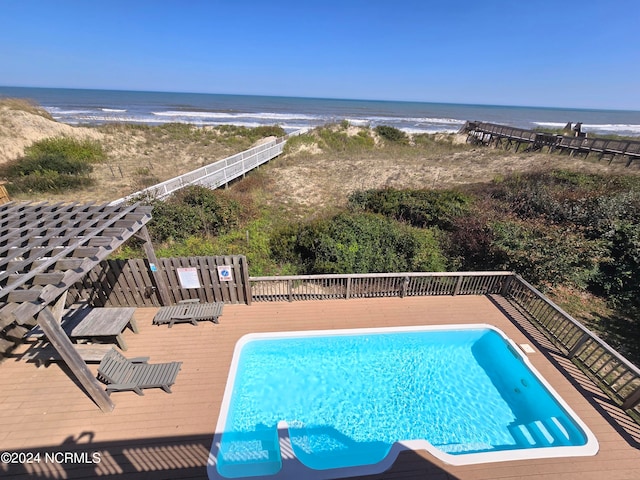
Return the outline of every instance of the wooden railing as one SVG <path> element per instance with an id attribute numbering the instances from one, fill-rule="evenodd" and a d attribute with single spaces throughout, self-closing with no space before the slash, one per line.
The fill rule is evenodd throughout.
<path id="1" fill-rule="evenodd" d="M 291 301 L 298 300 L 366 298 L 379 297 L 474 294 L 500 293 L 506 282 L 513 274 L 502 272 L 441 272 L 437 273 L 427 272 L 391 273 L 322 275 L 263 277 L 249 277 L 253 301 Z"/>
<path id="2" fill-rule="evenodd" d="M 535 326 L 543 333 L 592 379 L 625 410 L 633 410 L 640 419 L 640 369 L 621 355 L 616 350 L 574 319 L 535 288 L 518 275 L 514 275 L 503 294 L 508 300 L 526 314 Z"/>
<path id="3" fill-rule="evenodd" d="M 620 140 L 579 136 L 579 137 L 556 135 L 513 127 L 482 122 L 475 122 L 467 121 L 458 133 L 468 134 L 468 140 L 486 144 L 494 143 L 499 146 L 504 139 L 509 147 L 512 142 L 516 142 L 516 152 L 521 143 L 528 144 L 531 150 L 539 150 L 546 146 L 551 151 L 557 151 L 583 154 L 588 157 L 592 153 L 599 154 L 599 159 L 606 155 L 610 156 L 611 162 L 616 156 L 627 157 L 626 167 L 629 167 L 634 160 L 640 159 L 640 141 L 632 140 Z"/>
<path id="4" fill-rule="evenodd" d="M 592 332 L 582 325 L 518 275 L 508 272 L 421 272 L 417 273 L 393 273 L 256 277 L 249 277 L 253 301 L 290 301 L 382 297 L 448 295 L 481 295 L 496 294 L 501 295 L 513 305 L 569 358 L 597 383 L 605 392 L 625 410 L 632 412 L 637 422 L 640 417 L 640 370 Z"/>

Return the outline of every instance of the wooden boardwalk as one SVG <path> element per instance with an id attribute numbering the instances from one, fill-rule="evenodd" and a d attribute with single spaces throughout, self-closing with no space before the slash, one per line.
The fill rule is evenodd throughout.
<path id="1" fill-rule="evenodd" d="M 170 395 L 159 389 L 146 390 L 144 397 L 128 392 L 114 393 L 115 411 L 103 414 L 59 363 L 40 368 L 22 358 L 29 345 L 20 346 L 0 367 L 0 452 L 8 451 L 18 459 L 25 454 L 41 454 L 39 463 L 0 463 L 0 478 L 24 479 L 45 478 L 206 479 L 205 468 L 235 343 L 243 335 L 251 332 L 467 323 L 490 323 L 501 329 L 518 344 L 529 343 L 537 352 L 529 355 L 530 360 L 596 435 L 600 445 L 600 452 L 592 457 L 516 461 L 458 467 L 449 466 L 423 452 L 402 453 L 390 470 L 382 474 L 362 478 L 370 480 L 412 479 L 475 480 L 488 479 L 608 480 L 637 479 L 640 471 L 640 427 L 611 403 L 606 396 L 558 353 L 534 330 L 497 297 L 473 296 L 421 297 L 260 303 L 251 305 L 226 305 L 218 325 L 208 322 L 176 325 L 171 329 L 151 324 L 157 308 L 141 308 L 134 313 L 140 333 L 125 332 L 129 356 L 151 356 L 151 362 L 182 361 L 183 366 Z M 99 453 L 100 463 L 93 463 L 93 452 Z"/>
<path id="2" fill-rule="evenodd" d="M 610 164 L 616 158 L 626 158 L 626 166 L 630 167 L 634 160 L 640 159 L 640 141 L 599 138 L 594 138 L 582 136 L 575 137 L 564 135 L 557 135 L 512 127 L 482 122 L 468 122 L 458 132 L 468 135 L 467 141 L 488 145 L 503 146 L 509 149 L 514 143 L 516 153 L 522 145 L 526 145 L 526 151 L 538 151 L 547 148 L 549 152 L 566 152 L 572 155 L 579 154 L 587 157 L 591 154 L 597 155 L 599 160 L 608 156 Z"/>

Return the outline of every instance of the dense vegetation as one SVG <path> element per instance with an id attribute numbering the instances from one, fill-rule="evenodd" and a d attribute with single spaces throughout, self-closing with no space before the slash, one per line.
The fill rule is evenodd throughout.
<path id="1" fill-rule="evenodd" d="M 515 270 L 636 361 L 640 360 L 640 347 L 635 340 L 640 332 L 640 323 L 634 320 L 640 312 L 640 179 L 633 175 L 599 175 L 560 170 L 540 173 L 514 174 L 485 183 L 450 189 L 379 189 L 354 191 L 340 207 L 333 206 L 319 213 L 304 209 L 301 216 L 268 201 L 272 181 L 258 170 L 229 189 L 213 191 L 200 187 L 185 188 L 166 202 L 151 201 L 155 209 L 149 228 L 160 256 L 181 256 L 235 254 L 247 255 L 252 275 L 467 270 Z M 2 166 L 1 172 L 11 192 L 58 191 L 90 185 L 93 165 L 106 159 L 100 143 L 61 138 L 42 140 L 27 148 L 23 157 Z M 414 135 L 410 137 L 391 127 L 353 129 L 346 121 L 291 138 L 284 152 L 323 150 L 339 159 L 359 154 L 368 159 L 380 147 L 391 155 L 417 155 L 421 150 L 445 159 L 464 148 L 430 135 Z M 250 129 L 239 127 L 200 128 L 179 124 L 167 124 L 159 127 L 127 126 L 148 133 L 143 138 L 164 138 L 181 143 L 226 142 L 238 146 L 269 135 L 283 135 L 281 127 Z M 120 252 L 123 257 L 141 255 L 134 245 Z"/>
<path id="2" fill-rule="evenodd" d="M 194 236 L 202 236 L 206 237 L 220 235 L 227 232 L 238 224 L 240 207 L 237 202 L 218 192 L 199 186 L 190 186 L 179 191 L 166 201 L 153 200 L 153 218 L 149 228 L 151 234 L 155 241 L 161 243 L 182 241 Z"/>
<path id="3" fill-rule="evenodd" d="M 554 298 L 636 361 L 640 358 L 640 348 L 633 339 L 640 333 L 638 322 L 634 321 L 640 310 L 640 180 L 636 177 L 587 174 L 559 170 L 550 172 L 514 175 L 486 184 L 470 186 L 459 190 L 406 190 L 390 189 L 359 191 L 350 195 L 347 207 L 319 218 L 293 221 L 263 206 L 258 208 L 249 196 L 238 197 L 238 191 L 210 192 L 198 187 L 187 189 L 169 202 L 156 204 L 151 230 L 157 242 L 174 242 L 175 248 L 166 254 L 247 254 L 253 274 L 301 273 L 344 273 L 465 270 L 504 270 L 515 271 Z M 587 299 L 579 305 L 574 302 L 575 298 Z"/>
<path id="4" fill-rule="evenodd" d="M 409 139 L 408 135 L 403 131 L 393 127 L 384 125 L 379 126 L 375 127 L 374 131 L 382 138 L 390 142 L 408 143 Z"/>
<path id="5" fill-rule="evenodd" d="M 8 181 L 7 188 L 10 193 L 27 192 L 58 192 L 90 185 L 92 181 L 90 174 L 93 169 L 93 164 L 101 162 L 106 158 L 101 145 L 96 142 L 88 140 L 81 141 L 65 137 L 58 137 L 39 141 L 26 148 L 24 156 L 13 161 L 5 164 L 0 168 L 0 175 Z"/>
<path id="6" fill-rule="evenodd" d="M 431 230 L 412 227 L 380 215 L 369 213 L 355 213 L 345 212 L 329 218 L 307 223 L 293 224 L 285 228 L 272 237 L 271 248 L 274 259 L 295 265 L 300 273 L 312 274 L 317 273 L 355 273 L 421 271 L 441 271 L 446 269 L 446 261 L 439 247 L 437 233 Z"/>

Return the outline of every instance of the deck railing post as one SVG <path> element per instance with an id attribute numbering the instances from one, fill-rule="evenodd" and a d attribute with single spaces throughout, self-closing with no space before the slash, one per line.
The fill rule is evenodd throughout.
<path id="1" fill-rule="evenodd" d="M 574 357 L 578 351 L 591 337 L 588 333 L 584 333 L 574 346 L 568 351 L 567 356 L 570 359 Z"/>
<path id="2" fill-rule="evenodd" d="M 636 390 L 631 393 L 623 403 L 620 407 L 624 410 L 628 410 L 632 409 L 637 406 L 640 402 L 640 385 Z"/>
<path id="3" fill-rule="evenodd" d="M 345 299 L 349 299 L 350 298 L 351 280 L 351 276 L 347 277 L 346 290 Z"/>
<path id="4" fill-rule="evenodd" d="M 459 294 L 461 287 L 463 279 L 463 275 L 459 275 L 457 281 L 453 294 L 454 296 Z"/>
<path id="5" fill-rule="evenodd" d="M 288 296 L 288 301 L 291 302 L 293 301 L 292 280 L 288 279 L 290 280 L 287 280 Z"/>
<path id="6" fill-rule="evenodd" d="M 405 276 L 401 285 L 400 290 L 400 297 L 403 298 L 406 296 L 408 289 L 409 284 L 411 279 L 407 276 Z"/>
<path id="7" fill-rule="evenodd" d="M 505 280 L 500 293 L 503 297 L 507 297 L 513 280 L 515 275 L 511 274 L 513 275 L 508 276 Z"/>

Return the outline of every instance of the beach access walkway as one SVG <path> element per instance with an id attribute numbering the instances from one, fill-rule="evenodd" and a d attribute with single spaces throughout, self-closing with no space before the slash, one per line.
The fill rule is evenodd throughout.
<path id="1" fill-rule="evenodd" d="M 568 153 L 570 155 L 583 155 L 587 157 L 592 154 L 598 155 L 598 161 L 606 157 L 611 164 L 616 158 L 625 159 L 627 168 L 631 166 L 634 161 L 640 159 L 640 141 L 621 139 L 591 138 L 583 135 L 579 136 L 558 135 L 483 122 L 467 121 L 458 133 L 468 135 L 467 141 L 487 145 L 493 145 L 508 148 L 515 144 L 516 153 L 523 144 L 526 151 L 540 151 L 546 148 L 550 152 Z"/>
<path id="2" fill-rule="evenodd" d="M 179 190 L 191 185 L 199 185 L 214 189 L 227 185 L 234 179 L 245 176 L 250 171 L 280 155 L 283 151 L 286 140 L 290 137 L 305 133 L 308 129 L 301 129 L 283 137 L 271 139 L 249 149 L 205 166 L 167 180 L 128 195 L 122 198 L 112 201 L 109 205 L 117 205 L 129 201 L 141 198 L 147 198 L 164 199 Z"/>

